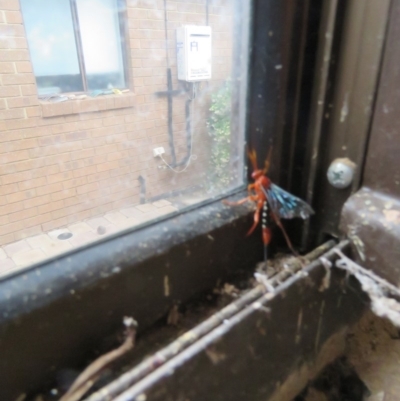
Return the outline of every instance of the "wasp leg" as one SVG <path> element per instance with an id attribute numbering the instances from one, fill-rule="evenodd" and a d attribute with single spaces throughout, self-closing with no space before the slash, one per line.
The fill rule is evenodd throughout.
<path id="1" fill-rule="evenodd" d="M 251 184 L 249 184 L 247 188 L 248 192 L 251 193 L 253 193 L 250 191 L 254 190 L 255 186 L 255 184 L 253 183 Z"/>
<path id="2" fill-rule="evenodd" d="M 278 226 L 281 230 L 284 236 L 288 246 L 291 251 L 294 255 L 298 257 L 299 255 L 295 250 L 286 231 L 283 226 L 278 216 L 276 216 L 272 211 L 270 212 L 273 219 Z"/>
<path id="3" fill-rule="evenodd" d="M 263 227 L 262 230 L 262 234 L 264 249 L 264 262 L 267 263 L 268 253 L 268 246 L 270 242 L 271 238 L 271 230 L 267 227 Z"/>
<path id="4" fill-rule="evenodd" d="M 253 231 L 254 231 L 258 224 L 260 219 L 260 212 L 263 206 L 263 201 L 258 200 L 255 213 L 254 214 L 254 222 L 252 226 L 249 231 L 248 230 L 247 236 L 251 235 Z"/>
<path id="5" fill-rule="evenodd" d="M 252 195 L 250 196 L 249 196 L 236 202 L 232 202 L 225 200 L 222 201 L 223 204 L 230 206 L 235 206 L 243 204 L 247 202 L 253 202 L 257 200 L 257 197 Z"/>

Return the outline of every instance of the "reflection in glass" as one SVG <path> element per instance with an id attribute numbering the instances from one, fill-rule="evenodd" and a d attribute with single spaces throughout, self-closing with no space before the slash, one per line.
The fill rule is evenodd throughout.
<path id="1" fill-rule="evenodd" d="M 125 88 L 124 75 L 124 70 L 121 46 L 121 39 L 118 12 L 118 7 L 117 0 L 76 0 L 81 38 L 89 91 L 90 90 L 117 88 Z"/>
<path id="2" fill-rule="evenodd" d="M 39 94 L 79 91 L 83 90 L 82 82 L 79 69 L 79 65 L 70 5 L 70 0 L 64 0 L 51 1 L 45 0 L 21 0 L 25 28 L 29 46 L 31 59 L 37 82 Z"/>

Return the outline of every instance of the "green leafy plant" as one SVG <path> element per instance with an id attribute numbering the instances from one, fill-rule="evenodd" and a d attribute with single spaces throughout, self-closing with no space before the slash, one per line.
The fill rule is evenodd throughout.
<path id="1" fill-rule="evenodd" d="M 210 114 L 207 124 L 209 134 L 211 137 L 211 154 L 209 168 L 209 191 L 213 192 L 228 186 L 231 178 L 229 168 L 230 157 L 231 129 L 231 94 L 232 90 L 230 81 L 226 81 L 222 87 L 211 96 Z"/>

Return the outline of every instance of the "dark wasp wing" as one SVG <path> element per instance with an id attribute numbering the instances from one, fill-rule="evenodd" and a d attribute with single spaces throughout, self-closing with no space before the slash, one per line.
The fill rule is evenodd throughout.
<path id="1" fill-rule="evenodd" d="M 290 219 L 294 218 L 299 217 L 303 219 L 307 219 L 310 215 L 314 214 L 313 209 L 305 202 L 299 198 L 287 192 L 275 184 L 271 183 L 270 187 L 267 190 L 263 188 L 263 191 L 267 198 L 269 205 L 271 209 L 274 214 L 281 218 Z"/>

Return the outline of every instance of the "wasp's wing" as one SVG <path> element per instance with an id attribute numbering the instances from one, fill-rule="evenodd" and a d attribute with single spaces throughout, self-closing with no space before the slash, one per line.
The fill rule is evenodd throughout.
<path id="1" fill-rule="evenodd" d="M 272 212 L 281 218 L 290 219 L 298 217 L 306 219 L 314 213 L 313 209 L 305 202 L 299 198 L 287 192 L 278 186 L 271 183 L 270 187 L 266 191 L 263 187 L 264 192 L 267 197 L 268 202 L 271 208 Z"/>

